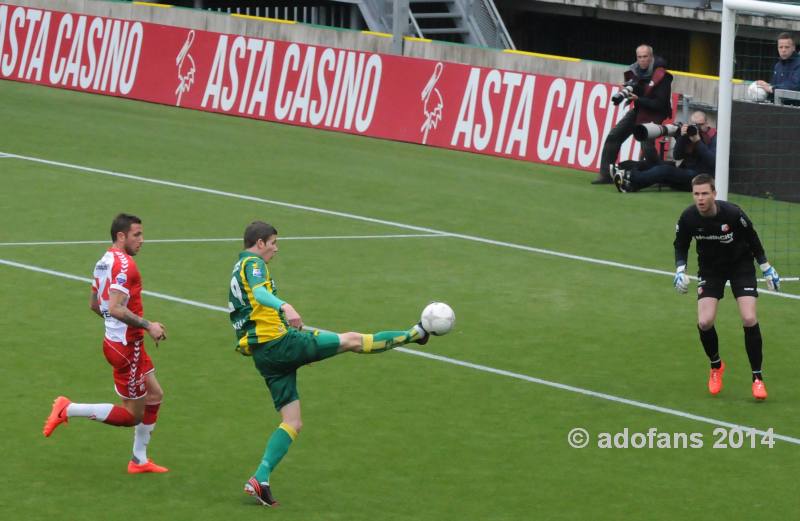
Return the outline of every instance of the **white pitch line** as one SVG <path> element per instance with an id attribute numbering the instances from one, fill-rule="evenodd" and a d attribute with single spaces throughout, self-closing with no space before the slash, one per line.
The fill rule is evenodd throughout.
<path id="1" fill-rule="evenodd" d="M 166 186 L 215 195 L 256 202 L 350 219 L 373 223 L 438 235 L 444 235 L 465 240 L 524 251 L 635 271 L 673 277 L 675 272 L 654 269 L 622 263 L 577 255 L 474 236 L 443 231 L 431 228 L 418 226 L 342 212 L 273 200 L 179 183 L 72 164 L 54 161 L 33 157 L 6 153 L 9 157 L 97 174 Z M 800 295 L 770 291 L 763 288 L 762 293 L 791 299 L 800 300 Z"/>
<path id="2" fill-rule="evenodd" d="M 744 432 L 751 431 L 761 435 L 767 435 L 766 431 L 760 430 L 745 426 L 660 406 L 607 394 L 565 384 L 559 383 L 505 370 L 497 369 L 487 366 L 463 361 L 426 352 L 399 347 L 394 350 L 410 354 L 477 370 L 525 381 L 588 396 L 666 414 L 732 429 L 737 428 Z M 772 433 L 773 438 L 800 445 L 800 438 Z"/>
<path id="3" fill-rule="evenodd" d="M 767 435 L 766 431 L 673 409 L 590 390 L 491 367 L 415 350 L 400 347 L 394 349 L 397 351 L 459 366 L 508 377 L 609 401 L 674 416 L 728 428 L 754 432 L 760 435 Z M 0 264 L 90 284 L 91 279 L 57 271 L 3 259 L 0 259 Z M 143 290 L 142 294 L 170 301 L 216 311 L 228 313 L 228 309 L 222 307 L 151 291 Z M 790 436 L 772 433 L 773 438 L 800 446 L 800 438 L 795 438 Z"/>
<path id="4" fill-rule="evenodd" d="M 361 235 L 323 236 L 308 236 L 280 237 L 280 241 L 293 240 L 345 240 L 376 239 L 419 238 L 448 237 L 446 234 L 387 234 L 383 235 Z M 47 241 L 25 242 L 14 242 L 0 243 L 0 247 L 5 246 L 35 246 L 68 245 L 110 244 L 110 240 L 83 240 L 81 241 Z M 174 239 L 148 239 L 143 242 L 147 243 L 193 243 L 216 242 L 242 242 L 242 237 L 236 238 L 196 238 Z"/>

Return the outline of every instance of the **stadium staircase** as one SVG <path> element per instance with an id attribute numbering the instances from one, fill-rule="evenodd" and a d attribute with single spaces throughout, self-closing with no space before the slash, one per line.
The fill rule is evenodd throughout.
<path id="1" fill-rule="evenodd" d="M 405 35 L 499 49 L 515 49 L 514 45 L 495 5 L 493 0 L 409 0 L 409 21 Z M 351 29 L 367 27 L 371 32 L 392 33 L 394 0 L 299 0 L 295 1 L 277 0 L 250 3 L 247 7 L 239 7 L 240 2 L 196 2 L 198 7 L 225 12 L 276 18 L 321 25 Z"/>
<path id="2" fill-rule="evenodd" d="M 409 18 L 410 26 L 409 34 L 424 38 L 462 43 L 484 47 L 511 49 L 515 47 L 498 12 L 493 0 L 409 0 Z M 370 30 L 381 32 L 392 32 L 392 20 L 393 0 L 353 0 L 359 7 Z"/>

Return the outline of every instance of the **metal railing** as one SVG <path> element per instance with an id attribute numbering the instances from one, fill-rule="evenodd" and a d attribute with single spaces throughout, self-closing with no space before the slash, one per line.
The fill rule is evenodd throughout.
<path id="1" fill-rule="evenodd" d="M 493 0 L 470 0 L 472 7 L 468 19 L 469 23 L 475 25 L 478 33 L 481 34 L 485 42 L 485 46 L 489 47 L 509 49 L 516 49 L 516 48 L 495 5 Z M 464 4 L 468 0 L 459 0 Z"/>
<path id="2" fill-rule="evenodd" d="M 361 21 L 372 31 L 387 33 L 393 33 L 393 14 L 394 0 L 339 0 L 338 3 L 315 6 L 311 5 L 299 6 L 267 6 L 208 8 L 215 11 L 280 19 L 341 28 L 358 29 L 362 28 Z M 448 11 L 443 13 L 420 13 L 418 17 L 430 19 L 436 18 L 453 20 L 453 28 L 430 28 L 422 27 L 410 8 L 408 14 L 407 35 L 435 38 L 446 33 L 456 34 L 456 41 L 484 47 L 515 49 L 513 42 L 498 12 L 493 0 L 450 0 L 443 2 L 416 0 L 414 5 L 431 4 L 447 5 Z"/>

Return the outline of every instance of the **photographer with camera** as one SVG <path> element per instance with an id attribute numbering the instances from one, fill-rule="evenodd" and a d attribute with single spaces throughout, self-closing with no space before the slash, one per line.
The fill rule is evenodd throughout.
<path id="1" fill-rule="evenodd" d="M 690 117 L 691 124 L 675 125 L 642 125 L 635 128 L 634 135 L 636 139 L 650 141 L 662 135 L 678 135 L 673 151 L 674 160 L 681 161 L 680 166 L 664 163 L 654 166 L 644 165 L 644 169 L 635 163 L 631 165 L 620 164 L 620 167 L 633 166 L 627 170 L 615 166 L 613 176 L 615 185 L 620 192 L 634 192 L 655 184 L 667 185 L 676 190 L 691 191 L 692 179 L 699 174 L 708 174 L 714 177 L 716 153 L 716 130 L 708 125 L 706 112 L 696 110 Z"/>
<path id="2" fill-rule="evenodd" d="M 622 143 L 631 136 L 636 125 L 647 123 L 660 123 L 672 115 L 671 99 L 671 91 L 672 75 L 666 71 L 666 64 L 661 58 L 655 57 L 651 46 L 642 43 L 636 50 L 636 60 L 624 74 L 625 82 L 618 93 L 611 99 L 616 106 L 623 101 L 633 106 L 610 132 L 606 138 L 601 155 L 600 169 L 598 175 L 591 184 L 612 184 L 611 168 L 617 159 Z M 654 143 L 648 140 L 644 145 L 645 158 L 652 163 L 657 163 L 659 159 Z"/>

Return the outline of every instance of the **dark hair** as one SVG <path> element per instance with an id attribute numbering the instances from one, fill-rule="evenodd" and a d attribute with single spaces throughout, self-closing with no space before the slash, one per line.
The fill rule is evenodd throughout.
<path id="1" fill-rule="evenodd" d="M 121 213 L 116 216 L 112 222 L 110 233 L 112 242 L 115 242 L 117 238 L 117 233 L 122 232 L 127 234 L 130 230 L 132 224 L 141 224 L 142 222 L 140 218 L 131 214 Z"/>
<path id="2" fill-rule="evenodd" d="M 272 236 L 278 233 L 275 227 L 262 221 L 254 221 L 247 226 L 244 233 L 244 245 L 245 249 L 253 247 L 259 239 L 266 241 Z"/>
<path id="3" fill-rule="evenodd" d="M 791 40 L 794 46 L 795 42 L 794 38 L 791 33 L 786 32 L 782 32 L 777 36 L 776 40 L 782 40 L 787 39 Z"/>
<path id="4" fill-rule="evenodd" d="M 692 179 L 692 186 L 700 185 L 705 184 L 710 184 L 712 190 L 715 190 L 715 182 L 714 177 L 708 174 L 699 174 Z"/>

